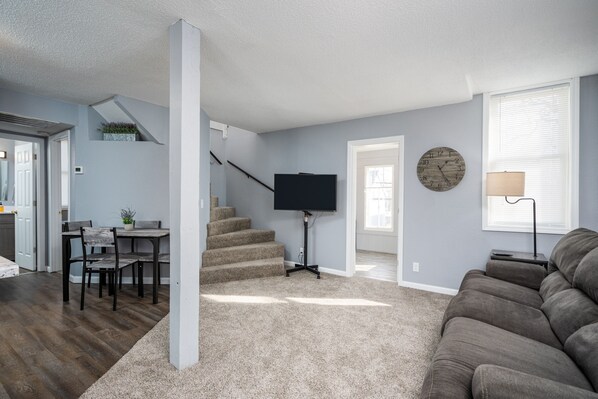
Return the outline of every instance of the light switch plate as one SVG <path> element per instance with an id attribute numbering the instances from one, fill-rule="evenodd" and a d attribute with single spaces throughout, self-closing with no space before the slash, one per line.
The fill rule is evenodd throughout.
<path id="1" fill-rule="evenodd" d="M 83 167 L 81 166 L 75 166 L 74 169 L 74 173 L 77 174 L 83 174 Z"/>

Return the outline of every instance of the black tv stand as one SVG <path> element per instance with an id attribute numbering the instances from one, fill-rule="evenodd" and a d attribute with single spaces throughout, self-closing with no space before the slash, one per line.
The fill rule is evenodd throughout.
<path id="1" fill-rule="evenodd" d="M 309 211 L 304 211 L 304 249 L 303 264 L 295 264 L 295 267 L 290 269 L 286 269 L 286 277 L 289 277 L 289 273 L 291 273 L 302 270 L 306 270 L 316 275 L 319 280 L 320 278 L 320 273 L 318 269 L 318 265 L 309 265 L 309 267 L 307 263 L 308 253 L 308 218 L 312 215 Z"/>

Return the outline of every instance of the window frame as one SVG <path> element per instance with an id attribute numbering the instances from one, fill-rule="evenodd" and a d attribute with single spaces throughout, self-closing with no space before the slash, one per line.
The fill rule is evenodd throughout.
<path id="1" fill-rule="evenodd" d="M 394 233 L 395 229 L 394 217 L 393 213 L 395 196 L 395 169 L 393 164 L 375 164 L 370 165 L 364 165 L 364 184 L 363 217 L 363 230 L 369 232 L 379 232 Z M 378 227 L 367 227 L 367 214 L 368 216 L 367 207 L 368 203 L 367 198 L 367 192 L 368 188 L 367 183 L 367 177 L 368 179 L 367 170 L 369 168 L 385 168 L 390 167 L 392 176 L 390 189 L 391 195 L 390 199 L 391 205 L 391 217 L 390 228 Z M 371 187 L 368 189 L 372 189 L 375 187 Z"/>
<path id="2" fill-rule="evenodd" d="M 494 172 L 488 170 L 489 136 L 489 115 L 490 97 L 495 95 L 540 89 L 558 85 L 568 84 L 570 88 L 570 125 L 569 158 L 568 166 L 569 172 L 569 196 L 568 201 L 570 208 L 568 217 L 571 225 L 562 228 L 554 227 L 537 226 L 537 232 L 547 234 L 564 234 L 575 228 L 579 227 L 579 116 L 580 102 L 579 77 L 511 89 L 483 93 L 483 135 L 482 146 L 483 150 L 482 159 L 482 231 L 519 232 L 531 232 L 531 221 L 529 227 L 521 226 L 488 225 L 488 198 L 486 194 L 486 172 Z M 538 202 L 538 207 L 543 206 Z M 530 215 L 532 210 L 530 205 Z"/>

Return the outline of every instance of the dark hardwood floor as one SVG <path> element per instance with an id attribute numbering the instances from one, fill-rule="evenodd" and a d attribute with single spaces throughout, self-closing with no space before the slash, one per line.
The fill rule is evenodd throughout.
<path id="1" fill-rule="evenodd" d="M 151 286 L 146 286 L 146 298 L 137 298 L 136 287 L 127 284 L 118 294 L 118 311 L 112 312 L 112 298 L 107 296 L 105 287 L 103 298 L 98 298 L 97 284 L 86 290 L 85 311 L 79 311 L 80 285 L 71 283 L 71 300 L 67 304 L 62 301 L 62 277 L 59 273 L 50 274 L 44 272 L 27 274 L 12 278 L 0 279 L 0 383 L 11 398 L 76 398 L 98 379 L 159 321 L 168 313 L 169 301 L 169 286 L 163 284 L 159 289 L 159 303 L 153 306 L 151 296 Z M 4 394 L 0 386 L 0 397 Z"/>

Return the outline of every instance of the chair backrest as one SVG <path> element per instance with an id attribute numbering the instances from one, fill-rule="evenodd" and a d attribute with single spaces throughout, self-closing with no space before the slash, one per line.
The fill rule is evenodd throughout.
<path id="1" fill-rule="evenodd" d="M 87 220 L 85 221 L 68 221 L 63 223 L 63 231 L 66 232 L 71 231 L 80 230 L 81 227 L 92 227 L 92 222 L 91 220 Z"/>
<path id="2" fill-rule="evenodd" d="M 116 243 L 116 234 L 115 229 L 111 228 L 102 228 L 84 227 L 80 227 L 82 242 L 84 246 L 96 247 L 115 247 Z"/>
<path id="3" fill-rule="evenodd" d="M 153 220 L 139 221 L 135 220 L 133 224 L 134 224 L 134 228 L 139 229 L 154 229 L 161 228 L 161 221 L 159 220 Z"/>
<path id="4" fill-rule="evenodd" d="M 115 262 L 115 268 L 119 261 L 119 256 L 117 234 L 115 228 L 104 228 L 80 227 L 84 264 L 87 264 L 87 248 L 90 247 L 93 254 L 93 248 L 114 248 Z"/>

